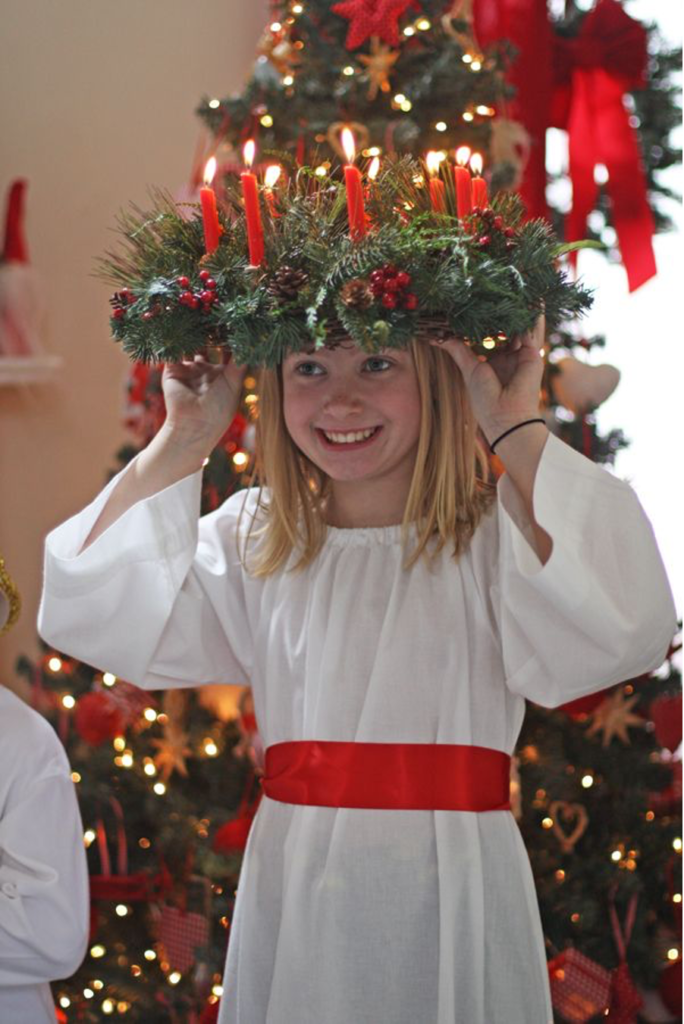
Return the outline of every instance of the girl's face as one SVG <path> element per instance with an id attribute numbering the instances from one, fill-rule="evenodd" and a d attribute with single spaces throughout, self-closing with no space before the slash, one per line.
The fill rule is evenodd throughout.
<path id="1" fill-rule="evenodd" d="M 415 367 L 410 351 L 386 350 L 371 356 L 351 344 L 312 353 L 294 353 L 285 358 L 282 368 L 285 422 L 291 438 L 301 451 L 331 479 L 333 492 L 350 496 L 362 487 L 367 499 L 373 491 L 384 502 L 386 510 L 400 519 L 412 478 L 420 428 L 420 397 Z"/>

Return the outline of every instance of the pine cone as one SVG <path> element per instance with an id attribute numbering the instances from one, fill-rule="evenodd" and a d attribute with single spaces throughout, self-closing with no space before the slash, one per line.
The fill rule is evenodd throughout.
<path id="1" fill-rule="evenodd" d="M 363 310 L 368 309 L 374 300 L 373 292 L 368 281 L 359 278 L 351 280 L 344 285 L 340 292 L 340 298 L 343 303 L 352 309 Z"/>
<path id="2" fill-rule="evenodd" d="M 308 276 L 305 271 L 292 268 L 288 266 L 282 266 L 275 274 L 273 279 L 268 286 L 269 290 L 279 302 L 289 302 L 294 301 L 298 298 L 300 289 L 308 282 Z"/>

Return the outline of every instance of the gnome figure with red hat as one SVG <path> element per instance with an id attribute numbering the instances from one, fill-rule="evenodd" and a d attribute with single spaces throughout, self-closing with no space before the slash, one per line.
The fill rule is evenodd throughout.
<path id="1" fill-rule="evenodd" d="M 29 261 L 24 229 L 24 202 L 27 185 L 26 180 L 18 179 L 13 182 L 9 190 L 5 225 L 4 244 L 0 261 L 0 357 L 30 357 L 42 352 L 40 341 L 40 327 L 42 316 L 42 304 L 38 283 Z"/>

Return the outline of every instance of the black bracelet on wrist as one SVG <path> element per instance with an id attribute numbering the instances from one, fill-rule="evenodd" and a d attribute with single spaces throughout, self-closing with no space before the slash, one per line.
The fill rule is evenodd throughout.
<path id="1" fill-rule="evenodd" d="M 490 444 L 490 449 L 492 453 L 494 453 L 496 445 L 511 433 L 526 425 L 537 423 L 545 424 L 546 422 L 543 418 L 539 417 L 540 418 L 535 418 L 524 421 L 510 428 L 498 437 L 495 441 Z"/>

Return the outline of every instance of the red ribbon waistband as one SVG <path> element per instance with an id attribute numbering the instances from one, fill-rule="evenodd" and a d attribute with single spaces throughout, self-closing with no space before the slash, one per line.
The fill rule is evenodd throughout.
<path id="1" fill-rule="evenodd" d="M 328 741 L 288 741 L 269 746 L 265 752 L 265 774 L 262 780 L 264 794 L 271 799 L 285 803 L 335 807 L 381 809 L 474 811 L 510 810 L 510 756 L 504 752 L 479 746 L 445 744 L 367 743 Z"/>

